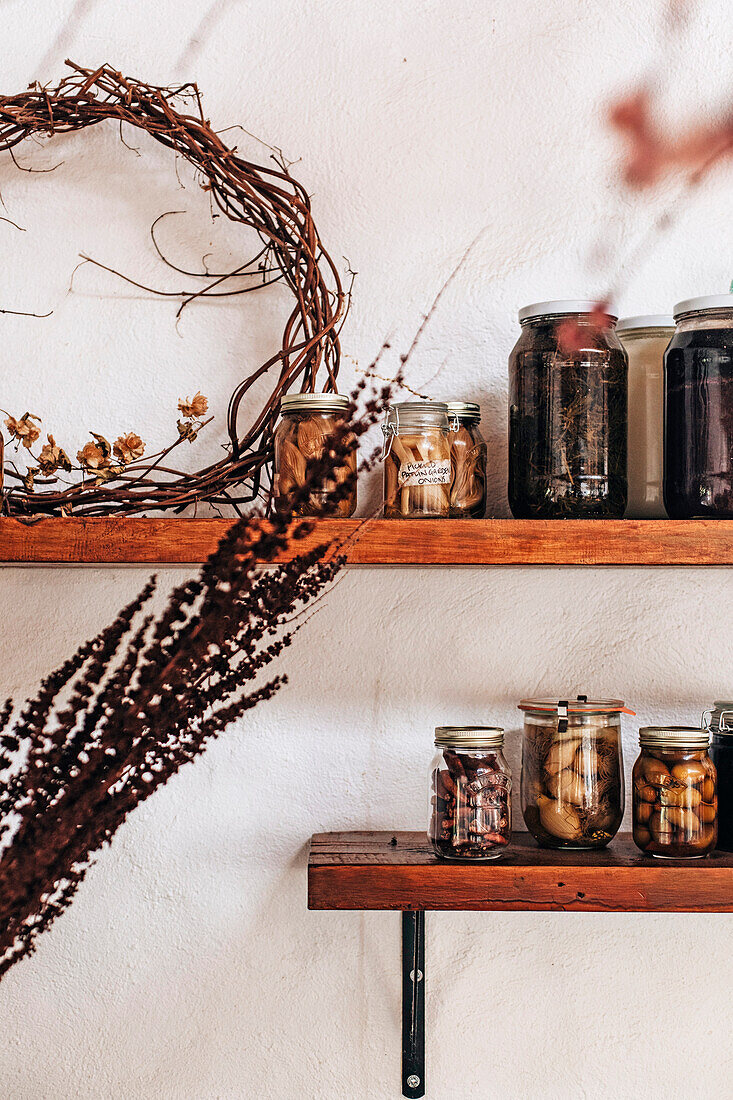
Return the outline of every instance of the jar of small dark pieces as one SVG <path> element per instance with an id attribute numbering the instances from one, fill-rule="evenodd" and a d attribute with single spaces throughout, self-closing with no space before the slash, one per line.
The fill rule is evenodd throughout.
<path id="1" fill-rule="evenodd" d="M 499 727 L 438 727 L 435 732 L 436 754 L 431 767 L 431 799 L 428 837 L 437 855 L 444 859 L 478 861 L 498 858 L 506 849 L 511 837 L 511 773 L 503 754 L 504 732 Z"/>

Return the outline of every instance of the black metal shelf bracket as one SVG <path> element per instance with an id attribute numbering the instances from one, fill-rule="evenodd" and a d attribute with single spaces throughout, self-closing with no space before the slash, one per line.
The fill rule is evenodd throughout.
<path id="1" fill-rule="evenodd" d="M 402 912 L 402 1096 L 410 1098 L 422 1098 L 425 1094 L 425 911 L 420 911 Z"/>

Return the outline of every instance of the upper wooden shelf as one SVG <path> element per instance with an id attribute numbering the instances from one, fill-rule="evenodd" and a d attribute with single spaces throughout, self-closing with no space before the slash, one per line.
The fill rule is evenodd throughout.
<path id="1" fill-rule="evenodd" d="M 354 520 L 321 520 L 309 538 L 297 544 L 298 551 L 321 542 L 351 540 L 346 548 L 350 565 L 733 565 L 733 521 L 537 520 L 379 520 L 364 521 Z M 195 564 L 205 560 L 232 522 L 226 519 L 160 518 L 49 518 L 30 522 L 0 517 L 0 563 L 91 564 Z"/>
<path id="2" fill-rule="evenodd" d="M 640 853 L 628 833 L 619 834 L 607 849 L 596 852 L 540 849 L 527 833 L 515 833 L 504 857 L 494 862 L 470 864 L 440 861 L 434 856 L 423 832 L 347 832 L 315 834 L 311 841 L 308 870 L 308 904 L 310 909 L 644 911 L 733 912 L 733 855 L 717 852 L 703 860 L 658 860 Z"/>

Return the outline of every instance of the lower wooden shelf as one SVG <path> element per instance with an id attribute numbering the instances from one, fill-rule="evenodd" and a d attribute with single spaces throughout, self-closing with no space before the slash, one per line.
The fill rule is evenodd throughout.
<path id="1" fill-rule="evenodd" d="M 494 862 L 471 864 L 440 861 L 433 854 L 423 832 L 343 832 L 317 834 L 312 837 L 308 868 L 308 903 L 310 909 L 366 910 L 526 910 L 656 912 L 733 912 L 733 854 L 718 852 L 703 860 L 662 860 L 641 855 L 628 833 L 619 834 L 608 848 L 598 852 L 558 851 L 539 848 L 528 833 L 515 833 L 505 856 Z"/>

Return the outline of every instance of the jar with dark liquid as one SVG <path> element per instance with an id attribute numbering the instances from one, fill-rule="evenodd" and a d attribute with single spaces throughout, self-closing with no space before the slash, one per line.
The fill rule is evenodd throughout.
<path id="1" fill-rule="evenodd" d="M 733 295 L 723 295 L 686 300 L 677 304 L 674 311 L 677 328 L 665 354 L 665 413 L 664 500 L 668 516 L 675 519 L 702 517 L 733 518 Z"/>
<path id="2" fill-rule="evenodd" d="M 622 518 L 627 505 L 627 356 L 614 330 L 616 318 L 608 315 L 598 316 L 596 303 L 588 301 L 541 302 L 518 311 L 522 333 L 510 356 L 509 463 L 508 497 L 511 510 L 516 518 Z"/>

